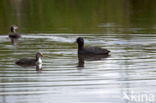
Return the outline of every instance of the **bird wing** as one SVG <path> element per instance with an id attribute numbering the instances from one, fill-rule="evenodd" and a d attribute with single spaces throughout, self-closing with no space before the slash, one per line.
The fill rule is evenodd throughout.
<path id="1" fill-rule="evenodd" d="M 16 60 L 16 64 L 35 64 L 36 59 L 35 61 L 35 59 L 30 59 L 32 58 L 28 59 L 30 58 L 23 58 L 21 59 L 17 61 Z"/>
<path id="2" fill-rule="evenodd" d="M 13 33 L 9 34 L 9 37 L 12 38 L 20 38 L 21 36 L 21 35 L 16 33 Z"/>
<path id="3" fill-rule="evenodd" d="M 88 53 L 97 54 L 108 54 L 110 51 L 109 50 L 98 47 L 87 47 L 89 48 L 85 48 L 85 49 Z"/>

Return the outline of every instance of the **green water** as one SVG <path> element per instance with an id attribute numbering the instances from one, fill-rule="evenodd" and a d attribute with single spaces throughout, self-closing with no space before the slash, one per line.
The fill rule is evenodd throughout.
<path id="1" fill-rule="evenodd" d="M 105 33 L 103 34 L 114 33 L 155 33 L 156 13 L 155 11 L 156 9 L 155 5 L 156 1 L 154 0 L 0 0 L 0 29 L 1 27 L 0 33 L 3 34 L 8 32 L 8 27 L 12 24 L 16 24 L 21 28 L 19 32 L 30 33 Z"/>
<path id="2" fill-rule="evenodd" d="M 156 103 L 156 67 L 155 63 L 156 59 L 156 11 L 156 0 L 1 0 L 0 3 L 0 77 L 0 103 Z M 75 42 L 76 38 L 80 36 L 84 37 L 85 41 L 85 46 L 98 46 L 110 50 L 111 52 L 109 57 L 101 58 L 103 57 L 84 59 L 83 57 L 80 62 L 77 55 L 77 46 Z M 15 65 L 16 60 L 26 57 L 33 58 L 36 52 L 41 51 L 44 54 L 42 68 L 38 69 L 32 66 L 26 67 Z M 22 36 L 16 46 L 12 46 L 8 37 L 9 29 L 12 24 L 19 26 L 18 32 L 20 32 Z"/>

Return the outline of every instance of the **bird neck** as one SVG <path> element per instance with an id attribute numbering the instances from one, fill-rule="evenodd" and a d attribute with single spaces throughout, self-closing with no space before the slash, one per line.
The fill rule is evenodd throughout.
<path id="1" fill-rule="evenodd" d="M 80 43 L 79 42 L 78 47 L 79 50 L 84 48 L 84 43 Z"/>
<path id="2" fill-rule="evenodd" d="M 36 56 L 36 60 L 40 65 L 42 62 L 42 61 L 41 57 Z"/>
<path id="3" fill-rule="evenodd" d="M 14 33 L 16 33 L 16 30 L 13 28 L 11 28 L 11 32 Z"/>

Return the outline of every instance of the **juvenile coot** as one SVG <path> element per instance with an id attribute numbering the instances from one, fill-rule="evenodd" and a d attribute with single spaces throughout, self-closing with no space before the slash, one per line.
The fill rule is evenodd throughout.
<path id="1" fill-rule="evenodd" d="M 36 56 L 35 58 L 24 58 L 20 59 L 14 63 L 18 64 L 16 65 L 30 65 L 34 66 L 39 64 L 43 64 L 42 63 L 41 57 L 43 56 L 39 51 L 38 53 L 37 51 Z"/>
<path id="2" fill-rule="evenodd" d="M 10 28 L 11 32 L 8 36 L 10 39 L 12 44 L 15 45 L 16 45 L 16 41 L 22 36 L 20 34 L 16 33 L 16 30 L 19 28 L 15 25 L 12 25 Z"/>
<path id="3" fill-rule="evenodd" d="M 92 55 L 108 55 L 110 51 L 109 50 L 98 47 L 86 47 L 85 49 L 84 44 L 84 39 L 82 37 L 78 37 L 76 41 L 78 45 L 78 54 Z"/>

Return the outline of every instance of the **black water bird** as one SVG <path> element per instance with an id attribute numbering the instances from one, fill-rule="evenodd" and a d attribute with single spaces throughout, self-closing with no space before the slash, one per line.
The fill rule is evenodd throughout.
<path id="1" fill-rule="evenodd" d="M 82 37 L 78 37 L 76 40 L 76 41 L 78 45 L 78 54 L 89 55 L 109 55 L 110 50 L 109 52 L 109 50 L 98 47 L 93 47 L 95 46 L 91 47 L 84 47 L 84 39 Z"/>
<path id="2" fill-rule="evenodd" d="M 18 64 L 16 65 L 20 65 L 25 66 L 23 65 L 28 66 L 28 65 L 31 66 L 35 66 L 41 64 L 42 64 L 42 60 L 41 57 L 43 57 L 42 53 L 38 52 L 37 51 L 35 58 L 24 58 L 20 59 L 14 63 Z"/>
<path id="3" fill-rule="evenodd" d="M 17 40 L 21 37 L 21 35 L 17 33 L 16 34 L 16 30 L 19 28 L 15 25 L 12 25 L 10 28 L 11 31 L 8 36 L 10 39 L 12 44 L 15 45 L 16 45 Z"/>

